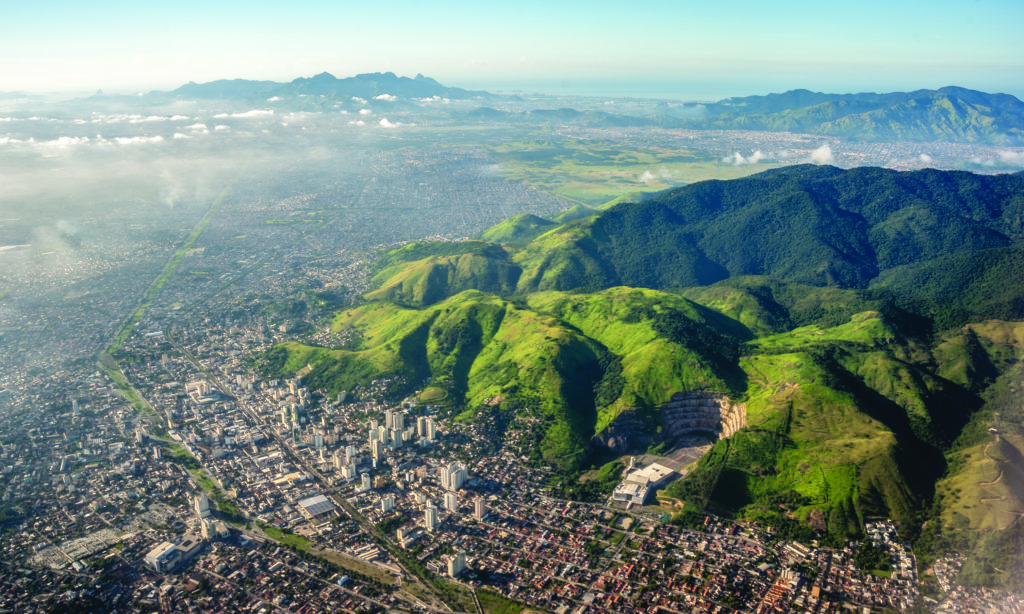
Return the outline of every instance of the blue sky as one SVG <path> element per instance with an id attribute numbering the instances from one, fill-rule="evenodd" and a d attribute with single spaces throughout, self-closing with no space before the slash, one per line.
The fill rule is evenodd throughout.
<path id="1" fill-rule="evenodd" d="M 145 2 L 40 0 L 5 6 L 0 49 L 0 91 L 22 89 L 38 91 L 103 89 L 117 91 L 173 87 L 185 81 L 235 77 L 282 80 L 328 71 L 340 76 L 376 71 L 430 75 L 445 83 L 469 87 L 619 94 L 633 90 L 687 98 L 711 98 L 805 87 L 829 91 L 902 90 L 957 85 L 1024 96 L 1024 48 L 1019 30 L 1024 21 L 1024 0 L 1006 0 L 809 2 L 775 2 L 736 0 L 731 2 L 677 1 L 600 2 L 519 0 L 495 6 L 478 1 L 372 2 L 178 0 L 153 6 Z"/>

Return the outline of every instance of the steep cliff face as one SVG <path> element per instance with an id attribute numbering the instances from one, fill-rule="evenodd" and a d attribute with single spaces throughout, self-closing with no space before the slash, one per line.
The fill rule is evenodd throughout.
<path id="1" fill-rule="evenodd" d="M 734 404 L 724 394 L 713 392 L 687 391 L 674 394 L 669 401 L 661 407 L 660 414 L 664 429 L 662 438 L 667 439 L 696 432 L 712 432 L 718 434 L 719 439 L 730 436 L 746 424 L 746 407 L 742 404 Z"/>
<path id="2" fill-rule="evenodd" d="M 649 418 L 642 415 L 636 410 L 628 410 L 622 412 L 600 432 L 596 434 L 592 443 L 598 446 L 604 446 L 618 454 L 622 454 L 648 447 L 656 438 L 655 426 Z"/>
<path id="3" fill-rule="evenodd" d="M 670 441 L 678 437 L 698 433 L 715 433 L 719 439 L 730 436 L 746 424 L 746 408 L 744 404 L 734 403 L 723 393 L 697 391 L 677 392 L 656 411 L 662 428 L 657 433 L 650 418 L 634 410 L 624 411 L 594 437 L 594 444 L 605 446 L 617 453 L 625 453 L 645 447 L 657 441 Z"/>

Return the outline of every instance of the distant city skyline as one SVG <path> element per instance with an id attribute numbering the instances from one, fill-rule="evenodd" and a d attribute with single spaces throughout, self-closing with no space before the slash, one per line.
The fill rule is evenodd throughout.
<path id="1" fill-rule="evenodd" d="M 115 0 L 81 3 L 64 0 L 44 0 L 5 7 L 5 35 L 0 42 L 0 91 L 58 92 L 104 90 L 126 92 L 173 88 L 185 82 L 233 78 L 288 80 L 327 71 L 340 77 L 366 72 L 388 71 L 410 76 L 421 73 L 453 86 L 508 91 L 701 99 L 801 88 L 833 92 L 914 90 L 954 85 L 1024 96 L 1024 56 L 1017 31 L 1024 18 L 1024 3 L 1014 0 L 864 2 L 836 6 L 800 0 L 780 5 L 744 0 L 716 6 L 650 1 L 629 4 L 576 1 L 546 3 L 530 0 L 496 6 L 452 0 L 424 3 L 391 0 L 359 5 L 312 0 L 299 0 L 283 5 L 259 1 L 203 3 L 190 0 L 152 7 Z"/>

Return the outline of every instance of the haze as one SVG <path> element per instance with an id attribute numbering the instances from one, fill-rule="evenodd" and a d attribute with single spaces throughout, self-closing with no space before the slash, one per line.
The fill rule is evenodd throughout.
<path id="1" fill-rule="evenodd" d="M 801 88 L 838 92 L 905 90 L 955 85 L 1021 95 L 1024 91 L 1024 58 L 1019 45 L 1019 24 L 1024 22 L 1024 5 L 1013 0 L 909 2 L 870 1 L 838 6 L 802 1 L 782 5 L 745 0 L 721 4 L 661 2 L 615 3 L 530 1 L 492 5 L 462 1 L 350 3 L 307 1 L 287 3 L 186 1 L 149 6 L 113 1 L 90 3 L 51 0 L 5 6 L 5 34 L 0 43 L 0 90 L 69 91 L 130 91 L 173 87 L 185 82 L 237 77 L 285 80 L 326 70 L 340 75 L 385 70 L 406 74 L 425 73 L 452 85 L 571 94 L 628 95 L 628 90 L 672 98 L 707 99 Z"/>

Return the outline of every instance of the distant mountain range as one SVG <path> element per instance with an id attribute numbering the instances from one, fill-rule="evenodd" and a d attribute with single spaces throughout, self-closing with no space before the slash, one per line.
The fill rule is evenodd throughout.
<path id="1" fill-rule="evenodd" d="M 149 96 L 188 99 L 226 99 L 263 100 L 276 96 L 284 97 L 309 96 L 353 96 L 370 99 L 380 96 L 392 96 L 400 98 L 430 98 L 436 96 L 443 98 L 462 99 L 489 94 L 480 92 L 444 86 L 433 79 L 419 74 L 413 78 L 396 76 L 393 72 L 377 73 L 367 73 L 339 79 L 326 71 L 309 78 L 298 78 L 290 82 L 258 81 L 241 79 L 221 80 L 204 83 L 191 82 L 169 92 L 152 92 Z"/>
<path id="2" fill-rule="evenodd" d="M 885 93 L 827 94 L 802 89 L 776 94 L 730 98 L 710 104 L 663 105 L 653 113 L 641 115 L 569 108 L 508 111 L 486 106 L 470 111 L 457 111 L 459 118 L 470 121 L 527 124 L 567 124 L 600 127 L 656 126 L 671 128 L 782 131 L 830 136 L 866 141 L 966 142 L 1008 146 L 1024 146 L 1024 102 L 1011 95 L 987 93 L 958 87 L 944 87 L 937 90 Z M 354 97 L 408 105 L 409 100 L 431 98 L 502 100 L 499 95 L 447 86 L 427 76 L 400 77 L 391 72 L 362 74 L 340 79 L 326 72 L 307 78 L 298 78 L 288 83 L 238 79 L 186 84 L 170 92 L 150 92 L 150 100 L 179 99 L 212 99 L 263 102 L 271 98 L 293 99 L 305 96 Z"/>
<path id="3" fill-rule="evenodd" d="M 952 141 L 1015 145 L 1024 144 L 1024 102 L 1008 94 L 993 94 L 957 87 L 945 87 L 940 89 L 890 93 L 828 94 L 799 90 L 778 94 L 726 99 L 707 107 L 707 116 L 696 124 L 705 127 L 811 133 L 872 141 Z"/>
<path id="4" fill-rule="evenodd" d="M 656 126 L 671 128 L 780 131 L 832 136 L 865 141 L 963 142 L 1013 146 L 1024 145 L 1024 102 L 1010 95 L 992 94 L 956 87 L 946 87 L 940 89 L 890 93 L 830 94 L 799 90 L 778 94 L 727 99 L 708 105 L 663 106 L 657 113 L 640 116 L 566 108 L 510 112 L 485 107 L 467 114 L 467 118 L 486 121 L 532 122 L 550 124 L 573 124 L 597 127 Z"/>

